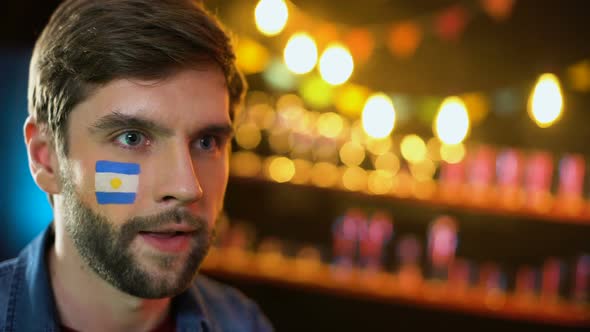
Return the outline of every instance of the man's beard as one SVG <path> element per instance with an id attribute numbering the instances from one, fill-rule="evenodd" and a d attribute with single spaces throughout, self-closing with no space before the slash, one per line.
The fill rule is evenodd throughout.
<path id="1" fill-rule="evenodd" d="M 65 173 L 62 177 L 62 185 L 64 200 L 65 229 L 71 238 L 80 255 L 88 266 L 103 279 L 118 289 L 133 296 L 144 298 L 159 298 L 170 297 L 181 293 L 189 287 L 197 273 L 199 267 L 207 253 L 214 237 L 214 229 L 210 229 L 207 222 L 203 219 L 194 217 L 184 209 L 173 209 L 153 216 L 137 217 L 128 220 L 119 227 L 115 227 L 113 223 L 106 217 L 96 213 L 82 202 L 76 193 L 72 183 Z M 173 278 L 158 276 L 161 272 L 149 273 L 147 269 L 143 268 L 136 255 L 131 252 L 131 244 L 141 231 L 157 229 L 163 226 L 170 225 L 182 221 L 196 229 L 191 238 L 191 247 L 185 263 Z M 144 254 L 147 261 L 144 265 L 166 273 L 178 257 L 164 254 Z"/>

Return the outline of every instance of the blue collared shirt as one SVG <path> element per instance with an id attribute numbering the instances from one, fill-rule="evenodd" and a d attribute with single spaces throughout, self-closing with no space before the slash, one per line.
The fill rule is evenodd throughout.
<path id="1" fill-rule="evenodd" d="M 53 230 L 49 227 L 33 241 L 14 259 L 0 263 L 0 332 L 55 332 L 60 331 L 60 325 L 52 289 L 49 279 L 46 257 L 47 250 L 53 243 Z M 206 332 L 229 331 L 243 332 L 256 331 L 264 332 L 273 330 L 269 322 L 255 303 L 236 290 L 199 275 L 191 287 L 183 293 L 172 299 L 172 307 L 177 331 L 199 331 Z"/>

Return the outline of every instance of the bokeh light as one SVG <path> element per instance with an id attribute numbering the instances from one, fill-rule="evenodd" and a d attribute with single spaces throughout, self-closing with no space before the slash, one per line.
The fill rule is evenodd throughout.
<path id="1" fill-rule="evenodd" d="M 333 139 L 328 138 L 324 137 L 318 137 L 314 142 L 312 153 L 314 160 L 329 161 L 334 163 L 338 161 L 338 147 L 337 142 Z"/>
<path id="2" fill-rule="evenodd" d="M 272 36 L 279 34 L 284 28 L 288 19 L 288 8 L 284 0 L 260 0 L 255 8 L 255 22 L 259 31 L 265 35 Z"/>
<path id="3" fill-rule="evenodd" d="M 434 162 L 428 159 L 425 159 L 417 163 L 409 164 L 410 171 L 413 177 L 418 181 L 423 182 L 427 181 L 432 180 L 436 171 L 436 166 Z"/>
<path id="4" fill-rule="evenodd" d="M 345 188 L 351 191 L 362 191 L 366 190 L 367 186 L 367 181 L 368 177 L 367 172 L 363 169 L 357 166 L 347 167 L 343 174 L 342 179 L 342 183 Z"/>
<path id="5" fill-rule="evenodd" d="M 331 163 L 325 162 L 318 162 L 312 167 L 311 174 L 311 180 L 313 184 L 319 187 L 332 187 L 339 183 L 340 179 L 340 173 L 335 165 Z"/>
<path id="6" fill-rule="evenodd" d="M 317 129 L 319 134 L 326 137 L 330 138 L 334 138 L 338 137 L 341 133 L 344 127 L 344 122 L 341 116 L 333 112 L 325 112 L 327 113 L 322 113 L 319 117 L 317 121 Z"/>
<path id="7" fill-rule="evenodd" d="M 312 37 L 305 33 L 295 33 L 288 41 L 284 51 L 284 59 L 285 63 L 289 69 L 296 74 L 304 74 L 310 72 L 316 65 L 318 56 L 318 52 L 316 44 Z"/>
<path id="8" fill-rule="evenodd" d="M 284 157 L 276 157 L 271 160 L 269 166 L 268 171 L 271 179 L 277 182 L 282 183 L 287 182 L 291 180 L 295 174 L 295 166 L 292 160 L 288 158 Z"/>
<path id="9" fill-rule="evenodd" d="M 255 177 L 259 175 L 262 169 L 262 162 L 260 157 L 254 153 L 249 151 L 239 151 L 231 154 L 230 162 L 230 172 L 233 176 L 248 177 Z"/>
<path id="10" fill-rule="evenodd" d="M 489 113 L 490 107 L 490 103 L 488 98 L 482 93 L 468 93 L 460 96 L 465 105 L 468 112 L 471 125 L 474 127 L 481 123 L 485 120 Z"/>
<path id="11" fill-rule="evenodd" d="M 271 87 L 276 90 L 281 91 L 288 91 L 294 89 L 297 83 L 297 79 L 296 78 L 282 61 L 278 59 L 273 59 L 268 66 L 264 71 L 262 75 L 266 83 Z"/>
<path id="12" fill-rule="evenodd" d="M 370 136 L 374 138 L 382 138 L 388 136 L 394 128 L 396 119 L 394 106 L 390 98 L 386 95 L 382 93 L 377 93 L 368 98 L 364 107 L 362 115 L 362 122 L 365 132 Z"/>
<path id="13" fill-rule="evenodd" d="M 397 56 L 403 58 L 412 56 L 418 47 L 422 39 L 422 31 L 416 23 L 410 22 L 405 22 L 393 26 L 390 31 L 387 45 L 392 53 Z"/>
<path id="14" fill-rule="evenodd" d="M 285 94 L 281 96 L 277 100 L 276 104 L 276 108 L 279 109 L 283 109 L 287 108 L 294 107 L 302 108 L 304 105 L 303 100 L 298 95 L 294 94 Z"/>
<path id="15" fill-rule="evenodd" d="M 289 152 L 290 148 L 289 139 L 289 132 L 285 130 L 272 130 L 268 138 L 268 142 L 271 149 L 274 153 L 279 154 L 283 154 Z"/>
<path id="16" fill-rule="evenodd" d="M 360 117 L 363 107 L 367 99 L 369 94 L 369 90 L 365 87 L 358 85 L 347 83 L 338 89 L 335 94 L 335 104 L 338 110 L 343 114 L 352 118 L 356 118 Z"/>
<path id="17" fill-rule="evenodd" d="M 431 199 L 436 193 L 437 185 L 435 180 L 429 179 L 431 180 L 418 181 L 414 182 L 412 187 L 412 191 L 415 197 L 419 199 L 425 199 L 423 200 Z"/>
<path id="18" fill-rule="evenodd" d="M 355 60 L 361 63 L 365 63 L 370 57 L 373 52 L 375 45 L 375 40 L 373 34 L 369 29 L 365 28 L 355 28 L 348 32 L 344 39 L 346 44 L 349 48 Z"/>
<path id="19" fill-rule="evenodd" d="M 299 92 L 305 101 L 308 105 L 315 109 L 321 109 L 326 108 L 332 105 L 333 99 L 333 87 L 322 79 L 322 78 L 316 75 L 311 75 L 303 80 L 299 88 Z"/>
<path id="20" fill-rule="evenodd" d="M 330 44 L 322 54 L 319 61 L 319 70 L 322 78 L 331 85 L 339 85 L 344 83 L 349 79 L 353 72 L 354 68 L 354 62 L 352 56 L 349 51 L 345 46 L 338 44 Z"/>
<path id="21" fill-rule="evenodd" d="M 256 148 L 259 144 L 261 140 L 261 134 L 260 130 L 257 125 L 253 122 L 247 122 L 237 127 L 236 131 L 235 136 L 236 141 L 239 146 L 244 149 L 252 149 Z"/>
<path id="22" fill-rule="evenodd" d="M 393 144 L 391 137 L 384 137 L 386 138 L 377 139 L 369 138 L 366 142 L 366 147 L 369 152 L 370 152 L 374 155 L 381 155 L 390 151 L 391 151 Z"/>
<path id="23" fill-rule="evenodd" d="M 428 158 L 434 161 L 440 161 L 441 159 L 440 150 L 441 152 L 441 144 L 440 140 L 436 137 L 431 137 L 428 141 L 426 145 L 427 147 L 427 154 Z"/>
<path id="24" fill-rule="evenodd" d="M 426 159 L 427 152 L 426 145 L 424 141 L 419 136 L 412 134 L 404 137 L 401 142 L 401 152 L 403 157 L 411 163 L 419 163 Z"/>
<path id="25" fill-rule="evenodd" d="M 463 143 L 451 145 L 447 144 L 442 144 L 440 148 L 440 155 L 442 160 L 448 163 L 452 164 L 461 162 L 465 157 L 466 152 L 465 147 Z"/>
<path id="26" fill-rule="evenodd" d="M 380 170 L 371 171 L 368 178 L 368 188 L 371 193 L 380 195 L 389 193 L 393 187 L 394 177 L 392 173 L 388 171 Z"/>
<path id="27" fill-rule="evenodd" d="M 314 137 L 308 133 L 296 131 L 292 131 L 289 135 L 289 144 L 290 148 L 291 156 L 296 157 L 305 157 L 309 155 L 314 144 Z"/>
<path id="28" fill-rule="evenodd" d="M 374 161 L 374 165 L 375 169 L 387 171 L 394 175 L 399 171 L 401 163 L 398 157 L 392 152 L 388 152 L 383 154 L 376 157 Z"/>
<path id="29" fill-rule="evenodd" d="M 444 100 L 436 117 L 434 125 L 434 132 L 441 141 L 446 144 L 457 144 L 462 142 L 466 137 L 469 131 L 470 126 L 470 122 L 467 110 L 465 105 L 459 97 L 453 96 L 454 97 L 449 97 Z"/>
<path id="30" fill-rule="evenodd" d="M 236 64 L 244 74 L 253 74 L 262 72 L 267 66 L 270 59 L 270 55 L 266 48 L 265 48 L 257 42 L 249 38 L 240 38 L 236 46 Z"/>
<path id="31" fill-rule="evenodd" d="M 311 175 L 312 163 L 307 160 L 303 159 L 294 159 L 293 161 L 295 168 L 295 173 L 291 181 L 292 183 L 299 184 L 305 184 L 310 181 Z"/>
<path id="32" fill-rule="evenodd" d="M 276 117 L 276 113 L 270 105 L 266 104 L 257 104 L 248 108 L 247 113 L 248 118 L 256 124 L 260 129 L 269 130 L 275 123 Z"/>
<path id="33" fill-rule="evenodd" d="M 361 164 L 365 158 L 365 151 L 362 145 L 355 142 L 350 141 L 343 144 L 339 151 L 340 159 L 344 164 L 351 167 L 353 166 L 357 166 Z"/>
<path id="34" fill-rule="evenodd" d="M 555 75 L 547 73 L 540 76 L 529 99 L 529 114 L 535 123 L 542 128 L 547 128 L 557 121 L 561 117 L 563 109 L 563 98 L 559 81 Z"/>
<path id="35" fill-rule="evenodd" d="M 359 144 L 364 145 L 369 138 L 369 137 L 366 133 L 361 119 L 356 119 L 352 124 L 350 130 L 350 140 L 354 142 Z"/>

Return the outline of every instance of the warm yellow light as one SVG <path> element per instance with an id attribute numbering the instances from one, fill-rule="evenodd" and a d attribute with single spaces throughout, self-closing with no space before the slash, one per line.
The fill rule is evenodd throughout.
<path id="1" fill-rule="evenodd" d="M 299 87 L 299 92 L 305 101 L 307 105 L 315 109 L 321 109 L 326 108 L 332 104 L 333 100 L 333 86 L 326 82 L 318 75 L 310 75 L 304 79 L 303 79 Z"/>
<path id="2" fill-rule="evenodd" d="M 269 63 L 270 57 L 269 52 L 260 44 L 253 40 L 248 38 L 241 38 L 236 46 L 236 64 L 244 74 L 262 73 Z"/>
<path id="3" fill-rule="evenodd" d="M 368 97 L 369 92 L 368 89 L 362 86 L 346 83 L 348 84 L 344 85 L 337 90 L 335 97 L 335 104 L 338 109 L 341 113 L 354 118 L 358 118 Z"/>
<path id="4" fill-rule="evenodd" d="M 236 133 L 235 138 L 238 145 L 244 149 L 253 149 L 257 147 L 261 140 L 261 135 L 260 130 L 256 124 L 252 122 L 248 122 L 241 125 L 236 129 Z"/>
<path id="5" fill-rule="evenodd" d="M 312 138 L 314 135 L 315 130 L 317 121 L 319 117 L 319 113 L 317 112 L 306 111 L 294 125 L 291 129 L 293 132 L 306 135 Z"/>
<path id="6" fill-rule="evenodd" d="M 442 144 L 440 148 L 440 155 L 442 160 L 448 163 L 452 164 L 460 162 L 464 159 L 466 153 L 464 145 L 461 143 L 453 145 Z"/>
<path id="7" fill-rule="evenodd" d="M 268 137 L 268 142 L 272 151 L 278 154 L 286 153 L 290 151 L 289 137 L 289 133 L 285 130 L 273 130 Z"/>
<path id="8" fill-rule="evenodd" d="M 337 166 L 327 162 L 319 162 L 314 165 L 311 170 L 311 180 L 314 185 L 321 187 L 330 187 L 335 186 L 339 182 L 340 178 L 340 173 L 338 170 Z"/>
<path id="9" fill-rule="evenodd" d="M 337 143 L 334 139 L 324 138 L 321 137 L 315 140 L 314 145 L 312 149 L 312 158 L 315 160 L 327 161 L 336 163 L 338 158 L 338 148 Z"/>
<path id="10" fill-rule="evenodd" d="M 303 158 L 307 157 L 310 153 L 313 146 L 313 139 L 308 136 L 308 135 L 292 131 L 289 135 L 290 156 L 294 158 Z"/>
<path id="11" fill-rule="evenodd" d="M 325 81 L 332 85 L 339 85 L 345 83 L 351 76 L 354 68 L 354 64 L 352 56 L 347 48 L 339 44 L 333 44 L 328 46 L 321 56 L 319 62 L 319 70 L 322 77 Z"/>
<path id="12" fill-rule="evenodd" d="M 425 159 L 420 162 L 412 164 L 411 163 L 409 167 L 412 175 L 417 181 L 423 182 L 428 181 L 432 179 L 436 171 L 436 166 L 432 160 Z"/>
<path id="13" fill-rule="evenodd" d="M 374 138 L 382 138 L 388 136 L 394 128 L 395 124 L 395 110 L 391 99 L 383 93 L 377 93 L 368 98 L 367 102 L 365 104 L 362 114 L 362 120 L 363 128 L 368 135 Z"/>
<path id="14" fill-rule="evenodd" d="M 417 181 L 413 183 L 412 187 L 413 195 L 419 199 L 429 199 L 433 197 L 435 195 L 437 187 L 436 181 L 429 179 L 430 180 L 421 181 Z"/>
<path id="15" fill-rule="evenodd" d="M 436 117 L 434 130 L 436 135 L 444 144 L 457 144 L 462 142 L 466 137 L 469 131 L 470 126 L 468 113 L 465 105 L 459 97 L 449 97 L 444 100 Z"/>
<path id="16" fill-rule="evenodd" d="M 365 149 L 359 144 L 351 141 L 343 144 L 339 152 L 340 158 L 342 162 L 346 165 L 351 167 L 360 165 L 363 161 L 365 157 Z"/>
<path id="17" fill-rule="evenodd" d="M 252 152 L 246 151 L 240 151 L 232 154 L 231 159 L 230 168 L 231 174 L 235 176 L 248 177 L 254 177 L 259 175 L 262 168 L 262 162 L 259 156 Z"/>
<path id="18" fill-rule="evenodd" d="M 428 140 L 427 144 L 427 154 L 428 158 L 434 161 L 440 161 L 441 159 L 440 152 L 441 144 L 440 140 L 436 137 L 433 137 Z"/>
<path id="19" fill-rule="evenodd" d="M 295 107 L 293 108 L 302 108 L 304 107 L 304 103 L 300 96 L 299 96 L 295 94 L 285 94 L 278 98 L 278 99 L 276 103 L 276 108 L 279 110 Z"/>
<path id="20" fill-rule="evenodd" d="M 542 128 L 546 128 L 550 126 L 561 117 L 564 103 L 559 81 L 555 75 L 547 73 L 540 76 L 529 99 L 529 114 L 538 126 Z"/>
<path id="21" fill-rule="evenodd" d="M 284 51 L 284 60 L 289 70 L 296 74 L 304 74 L 310 72 L 315 67 L 318 56 L 318 52 L 316 44 L 312 37 L 305 33 L 296 33 L 288 41 Z"/>
<path id="22" fill-rule="evenodd" d="M 289 159 L 285 157 L 277 157 L 272 160 L 269 165 L 269 169 L 268 169 L 270 177 L 275 181 L 281 183 L 287 182 L 291 180 L 295 174 L 295 166 L 293 162 Z"/>
<path id="23" fill-rule="evenodd" d="M 387 153 L 380 155 L 376 157 L 374 163 L 375 169 L 387 171 L 394 175 L 399 171 L 400 167 L 400 161 L 398 157 L 392 152 L 387 152 Z"/>
<path id="24" fill-rule="evenodd" d="M 366 145 L 367 150 L 373 154 L 374 155 L 381 155 L 386 153 L 390 151 L 393 145 L 392 140 L 389 136 L 384 138 L 378 139 L 368 138 L 365 143 Z"/>
<path id="25" fill-rule="evenodd" d="M 367 172 L 363 169 L 357 166 L 353 166 L 346 169 L 343 174 L 342 180 L 343 186 L 347 189 L 351 191 L 364 191 L 367 187 Z"/>
<path id="26" fill-rule="evenodd" d="M 295 174 L 291 180 L 292 183 L 299 184 L 304 184 L 310 181 L 311 175 L 312 164 L 308 161 L 303 159 L 294 159 L 293 161 L 295 168 Z"/>
<path id="27" fill-rule="evenodd" d="M 260 0 L 256 6 L 255 11 L 255 23 L 260 32 L 268 36 L 273 36 L 279 34 L 284 28 L 288 19 L 288 9 L 284 0 Z"/>
<path id="28" fill-rule="evenodd" d="M 401 152 L 403 157 L 411 163 L 419 163 L 423 161 L 426 157 L 427 151 L 425 142 L 419 136 L 415 135 L 407 135 L 402 139 L 401 146 Z"/>
<path id="29" fill-rule="evenodd" d="M 368 178 L 368 188 L 371 193 L 380 195 L 389 193 L 393 186 L 393 174 L 390 172 L 382 170 L 377 170 L 372 172 L 371 172 Z"/>
<path id="30" fill-rule="evenodd" d="M 353 122 L 350 129 L 350 140 L 354 142 L 359 144 L 364 145 L 369 138 L 369 136 L 367 135 L 363 126 L 362 119 L 361 121 L 360 119 Z"/>
<path id="31" fill-rule="evenodd" d="M 271 128 L 274 124 L 276 119 L 276 113 L 270 105 L 266 104 L 257 104 L 248 108 L 248 117 L 261 129 L 267 130 Z"/>
<path id="32" fill-rule="evenodd" d="M 317 122 L 317 129 L 320 135 L 330 138 L 334 138 L 340 135 L 342 131 L 344 126 L 344 122 L 341 116 L 335 113 L 331 112 L 323 113 L 319 116 Z"/>

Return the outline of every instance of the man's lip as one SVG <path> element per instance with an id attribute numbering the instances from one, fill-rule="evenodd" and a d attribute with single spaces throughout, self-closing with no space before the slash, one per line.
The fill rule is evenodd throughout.
<path id="1" fill-rule="evenodd" d="M 193 227 L 189 226 L 177 225 L 176 226 L 172 226 L 161 228 L 156 229 L 144 230 L 140 231 L 140 233 L 192 233 L 197 231 L 197 229 Z"/>

